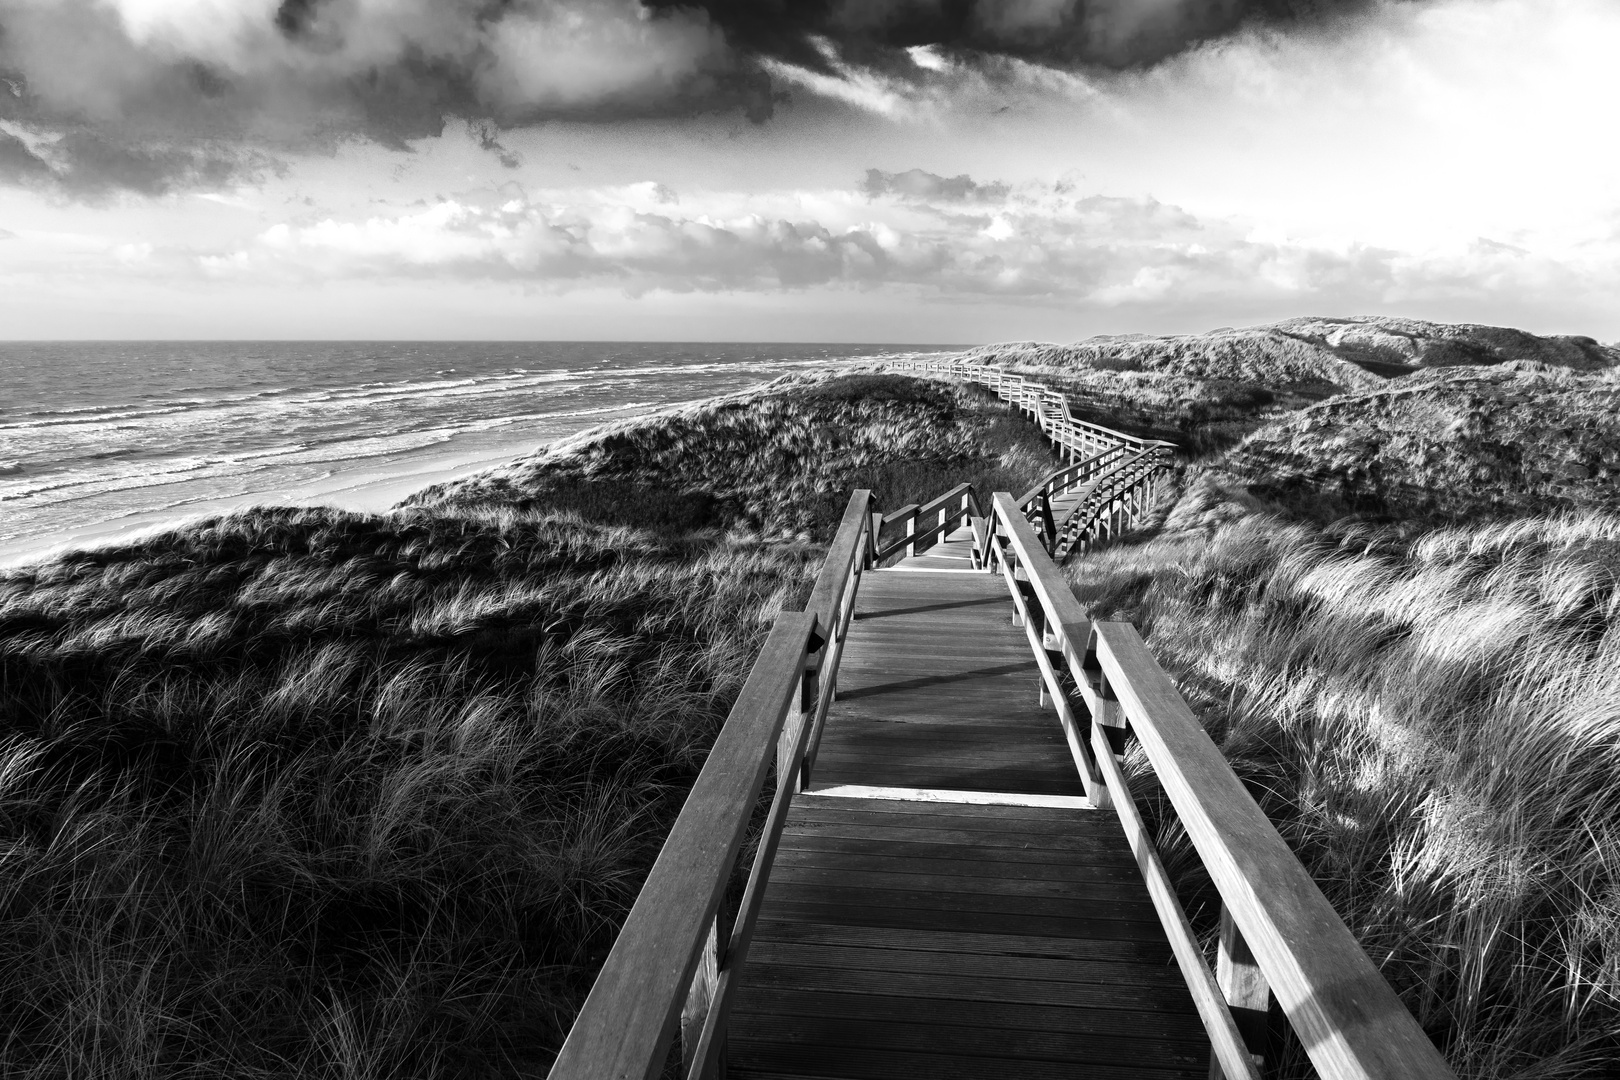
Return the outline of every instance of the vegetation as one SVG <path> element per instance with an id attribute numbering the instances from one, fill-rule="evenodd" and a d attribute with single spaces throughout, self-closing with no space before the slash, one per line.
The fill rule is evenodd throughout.
<path id="1" fill-rule="evenodd" d="M 523 513 L 369 517 L 322 510 L 263 510 L 224 518 L 127 548 L 68 557 L 0 581 L 3 749 L 0 753 L 0 965 L 0 1070 L 9 1076 L 480 1076 L 545 1068 L 777 611 L 807 594 L 820 555 L 807 547 L 719 537 L 676 539 Z"/>
<path id="2" fill-rule="evenodd" d="M 1375 390 L 1338 396 L 1281 419 L 1250 435 L 1224 465 L 1257 494 L 1321 518 L 1353 513 L 1405 520 L 1458 519 L 1487 515 L 1542 513 L 1619 505 L 1620 463 L 1620 368 L 1585 376 L 1526 362 L 1487 368 L 1453 368 L 1401 378 Z"/>
<path id="3" fill-rule="evenodd" d="M 582 458 L 621 470 L 576 487 L 473 488 L 508 494 L 481 502 L 469 492 L 384 516 L 270 508 L 217 519 L 123 548 L 82 553 L 0 576 L 0 966 L 0 1073 L 21 1077 L 261 1076 L 464 1077 L 544 1074 L 775 614 L 806 599 L 823 551 L 804 540 L 695 527 L 716 517 L 665 510 L 655 528 L 608 524 L 546 502 L 592 497 L 598 517 L 633 519 L 648 491 L 682 492 L 662 506 L 737 506 L 746 521 L 815 533 L 855 477 L 880 485 L 892 500 L 937 488 L 935 471 L 967 468 L 1025 483 L 1053 464 L 1034 429 L 976 397 L 907 378 L 795 381 L 725 408 L 681 413 L 667 439 L 654 422 L 575 442 Z M 787 476 L 816 512 L 773 516 L 770 483 Z M 844 426 L 775 444 L 775 424 L 819 419 Z M 790 474 L 816 452 L 826 455 L 813 477 Z M 941 430 L 950 453 L 924 453 Z M 752 479 L 749 461 L 775 464 Z"/>
<path id="4" fill-rule="evenodd" d="M 1077 592 L 1097 616 L 1137 621 L 1236 769 L 1373 957 L 1464 1077 L 1569 1077 L 1608 1074 L 1620 1056 L 1620 614 L 1620 515 L 1606 513 L 1534 517 L 1410 533 L 1346 521 L 1324 528 L 1225 502 L 1226 521 L 1207 535 L 1193 523 L 1222 516 L 1207 484 L 1182 501 L 1165 532 L 1147 542 L 1104 550 L 1070 567 Z M 1159 815 L 1162 842 L 1196 921 L 1212 932 L 1219 903 L 1141 758 L 1135 758 L 1132 784 Z M 1296 1046 L 1282 1075 L 1304 1075 Z"/>
<path id="5" fill-rule="evenodd" d="M 718 527 L 825 541 L 832 536 L 852 488 L 869 487 L 888 510 L 927 499 L 956 484 L 973 481 L 978 490 L 1024 489 L 1057 463 L 1036 427 L 1015 417 L 992 396 L 975 389 L 895 375 L 863 374 L 818 380 L 788 377 L 760 390 L 602 429 L 555 445 L 530 458 L 468 480 L 428 489 L 406 502 L 415 507 L 450 507 L 491 504 L 572 509 L 594 521 L 623 522 L 652 520 L 684 527 Z"/>

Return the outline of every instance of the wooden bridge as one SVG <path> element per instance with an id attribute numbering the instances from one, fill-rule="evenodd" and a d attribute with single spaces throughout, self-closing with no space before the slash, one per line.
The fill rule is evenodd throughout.
<path id="1" fill-rule="evenodd" d="M 996 493 L 987 505 L 965 484 L 923 505 L 877 514 L 869 491 L 854 493 L 805 611 L 780 615 L 550 1074 L 553 1080 L 684 1077 L 863 1078 L 1260 1078 L 1267 1015 L 1274 998 L 1323 1079 L 1451 1077 L 1443 1060 L 1253 801 L 1130 624 L 1088 621 L 1054 561 L 1093 539 L 1131 526 L 1170 448 L 1085 425 L 1010 377 L 956 368 L 948 376 L 976 379 L 1035 414 L 1071 460 L 1028 494 Z M 1146 755 L 1224 902 L 1214 970 L 1196 940 L 1130 793 L 1120 756 L 1133 739 Z M 739 902 L 726 902 L 766 782 L 775 786 Z"/>

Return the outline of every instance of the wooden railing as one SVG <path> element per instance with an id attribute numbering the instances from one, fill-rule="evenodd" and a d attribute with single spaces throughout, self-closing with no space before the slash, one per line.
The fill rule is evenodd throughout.
<path id="1" fill-rule="evenodd" d="M 980 516 L 972 486 L 961 485 L 928 503 L 882 517 L 867 490 L 853 495 L 804 611 L 779 616 L 550 1073 L 553 1080 L 650 1080 L 663 1072 L 678 1033 L 686 1080 L 709 1080 L 720 1073 L 735 982 L 745 962 L 791 798 L 809 783 L 861 577 L 883 553 L 922 543 L 966 517 L 986 569 L 1003 575 L 1041 673 L 1043 696 L 1054 706 L 1090 802 L 1116 811 L 1212 1046 L 1212 1078 L 1258 1080 L 1265 1016 L 1274 995 L 1322 1080 L 1445 1080 L 1453 1074 L 1223 758 L 1130 624 L 1089 621 L 1017 498 L 996 492 L 989 516 Z M 1216 969 L 1210 969 L 1131 793 L 1119 755 L 1136 738 L 1223 900 Z M 739 905 L 729 927 L 722 903 L 773 761 L 775 789 Z M 894 541 L 880 542 L 882 531 L 899 522 L 907 531 Z"/>
<path id="2" fill-rule="evenodd" d="M 706 1080 L 719 1072 L 734 982 L 747 956 L 763 892 L 792 796 L 806 784 L 836 681 L 837 667 L 861 574 L 871 563 L 871 492 L 862 490 L 853 494 L 805 611 L 780 614 L 550 1072 L 558 1080 L 651 1080 L 662 1073 L 678 1030 L 681 1038 L 683 1069 L 688 1080 Z M 721 904 L 774 758 L 776 787 L 736 916 L 726 934 Z"/>
<path id="3" fill-rule="evenodd" d="M 984 516 L 972 484 L 962 483 L 924 504 L 910 504 L 873 521 L 871 534 L 874 545 L 872 556 L 875 563 L 903 552 L 907 558 L 916 555 L 919 546 L 942 539 L 957 527 L 968 524 L 973 518 Z M 893 535 L 897 529 L 904 529 L 900 536 Z"/>
<path id="4" fill-rule="evenodd" d="M 1132 435 L 1074 418 L 1066 395 L 1031 378 L 995 366 L 959 361 L 916 361 L 894 365 L 933 376 L 981 385 L 1030 415 L 1069 461 L 1019 498 L 1018 504 L 1043 537 L 1047 552 L 1060 564 L 1072 555 L 1089 549 L 1096 540 L 1112 537 L 1137 525 L 1154 498 L 1157 480 L 1169 465 L 1176 448 L 1174 443 Z M 1078 492 L 1078 500 L 1062 499 Z"/>
<path id="5" fill-rule="evenodd" d="M 1013 495 L 996 492 L 986 554 L 991 567 L 1002 570 L 1092 802 L 1115 808 L 1213 1047 L 1212 1077 L 1257 1079 L 1264 1021 L 1273 994 L 1322 1080 L 1443 1080 L 1453 1073 L 1247 791 L 1129 622 L 1090 622 Z M 1135 803 L 1118 756 L 1131 735 L 1139 742 L 1223 901 L 1216 970 L 1211 972 Z M 1077 722 L 1058 668 L 1065 667 L 1090 715 L 1086 730 Z"/>

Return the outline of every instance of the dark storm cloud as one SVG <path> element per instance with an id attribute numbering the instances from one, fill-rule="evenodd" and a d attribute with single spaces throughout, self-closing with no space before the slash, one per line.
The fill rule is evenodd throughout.
<path id="1" fill-rule="evenodd" d="M 1087 66 L 1120 69 L 1151 66 L 1196 45 L 1231 34 L 1245 26 L 1290 28 L 1322 25 L 1375 8 L 1377 0 L 808 0 L 704 0 L 696 6 L 688 0 L 648 0 L 650 7 L 673 10 L 700 6 L 738 50 L 816 69 L 824 63 L 812 39 L 828 39 L 858 60 L 881 64 L 883 52 L 912 46 L 940 46 L 968 58 L 1003 56 L 1063 67 Z"/>
<path id="2" fill-rule="evenodd" d="M 873 71 L 922 83 L 936 76 L 909 58 L 904 48 L 931 45 L 958 63 L 992 72 L 1009 58 L 1066 70 L 1144 67 L 1246 26 L 1315 27 L 1370 7 L 1368 0 L 639 0 L 236 0 L 51 0 L 0 1 L 0 182 L 46 184 L 75 196 L 121 189 L 147 195 L 249 177 L 269 154 L 298 152 L 356 137 L 401 150 L 459 118 L 473 124 L 487 150 L 511 163 L 497 130 L 562 118 L 590 121 L 730 112 L 764 123 L 784 96 L 770 76 L 784 64 L 823 73 Z"/>

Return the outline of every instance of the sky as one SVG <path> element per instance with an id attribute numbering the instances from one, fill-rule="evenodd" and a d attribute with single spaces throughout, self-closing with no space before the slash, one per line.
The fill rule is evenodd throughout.
<path id="1" fill-rule="evenodd" d="M 975 342 L 1198 331 L 1304 315 L 1388 314 L 1620 340 L 1620 3 L 1612 0 L 391 0 L 0 0 L 0 338 L 329 338 Z"/>

